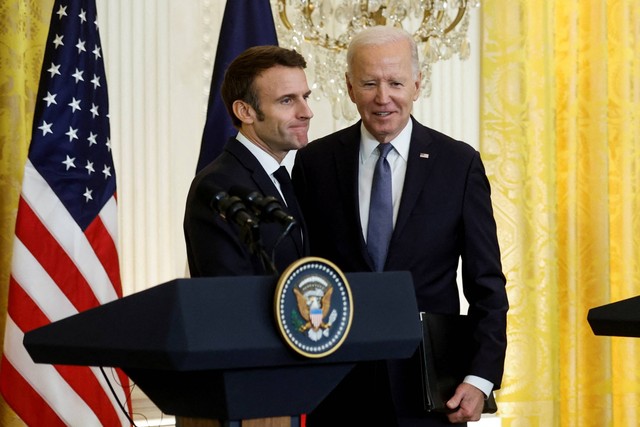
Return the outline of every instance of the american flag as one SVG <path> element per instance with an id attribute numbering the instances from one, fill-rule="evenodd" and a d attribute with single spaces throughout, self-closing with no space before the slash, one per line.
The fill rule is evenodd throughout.
<path id="1" fill-rule="evenodd" d="M 32 426 L 130 426 L 129 381 L 119 369 L 108 370 L 108 379 L 104 378 L 99 368 L 35 364 L 23 346 L 24 334 L 33 329 L 122 297 L 117 247 L 116 179 L 111 151 L 106 78 L 98 28 L 95 0 L 56 0 L 53 9 L 36 103 L 31 141 L 18 208 L 9 289 L 3 356 L 0 365 L 0 391 L 9 405 L 26 424 Z"/>

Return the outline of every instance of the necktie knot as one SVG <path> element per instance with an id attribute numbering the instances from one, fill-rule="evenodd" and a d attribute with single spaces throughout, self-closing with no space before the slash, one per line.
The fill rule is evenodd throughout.
<path id="1" fill-rule="evenodd" d="M 386 158 L 389 153 L 393 148 L 393 145 L 390 143 L 380 143 L 377 148 L 381 159 L 386 159 Z"/>
<path id="2" fill-rule="evenodd" d="M 280 189 L 282 193 L 285 202 L 291 213 L 297 221 L 300 221 L 300 216 L 299 212 L 297 208 L 297 203 L 294 191 L 293 184 L 288 171 L 285 166 L 282 166 L 272 174 L 276 178 L 280 185 Z"/>
<path id="3" fill-rule="evenodd" d="M 291 180 L 288 172 L 285 166 L 282 166 L 274 172 L 274 177 L 277 179 L 281 186 L 286 186 L 291 185 Z"/>

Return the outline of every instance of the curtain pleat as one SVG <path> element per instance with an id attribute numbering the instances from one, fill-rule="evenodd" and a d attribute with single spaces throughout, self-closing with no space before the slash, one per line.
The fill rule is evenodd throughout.
<path id="1" fill-rule="evenodd" d="M 53 0 L 26 2 L 22 0 L 3 0 L 0 6 L 0 95 L 0 354 L 2 353 L 7 309 L 7 297 L 16 217 L 25 161 L 31 136 L 32 122 L 45 46 L 53 4 Z M 0 395 L 0 426 L 7 427 L 25 426 Z"/>
<path id="2" fill-rule="evenodd" d="M 498 396 L 502 425 L 579 426 L 640 426 L 640 371 L 638 367 L 640 338 L 594 336 L 586 317 L 590 308 L 640 295 L 640 155 L 640 15 L 640 4 L 636 1 L 531 0 L 506 2 L 487 0 L 483 2 L 481 149 L 492 181 L 505 268 L 510 284 L 509 343 L 505 381 Z"/>

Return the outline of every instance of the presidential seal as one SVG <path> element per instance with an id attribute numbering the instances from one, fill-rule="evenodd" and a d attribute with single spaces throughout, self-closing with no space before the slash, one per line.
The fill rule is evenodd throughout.
<path id="1" fill-rule="evenodd" d="M 326 259 L 315 257 L 305 257 L 291 264 L 279 279 L 275 294 L 275 315 L 280 332 L 287 344 L 295 351 L 307 357 L 318 358 L 326 356 L 337 350 L 346 338 L 350 328 L 353 316 L 353 305 L 351 291 L 346 279 L 338 267 Z"/>

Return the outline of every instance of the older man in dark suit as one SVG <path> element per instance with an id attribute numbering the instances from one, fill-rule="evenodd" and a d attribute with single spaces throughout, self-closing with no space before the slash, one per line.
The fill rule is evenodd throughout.
<path id="1" fill-rule="evenodd" d="M 488 180 L 479 153 L 470 146 L 422 125 L 411 116 L 412 104 L 419 97 L 420 77 L 416 44 L 407 32 L 389 27 L 372 27 L 354 36 L 348 51 L 346 81 L 350 98 L 357 106 L 361 119 L 358 123 L 313 142 L 297 152 L 293 180 L 307 225 L 312 255 L 326 258 L 346 272 L 407 270 L 412 273 L 418 305 L 421 312 L 460 313 L 457 271 L 460 258 L 464 294 L 469 304 L 468 314 L 474 319 L 475 328 L 472 334 L 476 348 L 468 374 L 448 401 L 449 413 L 425 413 L 421 407 L 420 372 L 409 368 L 407 360 L 360 364 L 307 419 L 307 427 L 330 426 L 443 426 L 480 419 L 485 397 L 501 385 L 506 347 L 506 316 L 508 304 Z M 383 183 L 386 191 L 377 190 L 378 183 Z"/>

